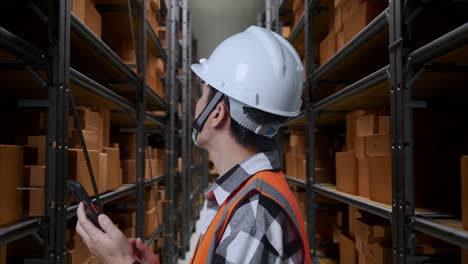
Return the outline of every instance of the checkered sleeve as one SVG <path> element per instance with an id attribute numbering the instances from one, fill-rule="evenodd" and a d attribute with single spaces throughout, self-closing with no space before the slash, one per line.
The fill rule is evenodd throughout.
<path id="1" fill-rule="evenodd" d="M 221 240 L 215 252 L 213 263 L 303 263 L 304 256 L 302 240 L 300 234 L 282 208 L 269 198 L 260 194 L 256 193 L 245 199 L 236 210 L 228 224 Z"/>

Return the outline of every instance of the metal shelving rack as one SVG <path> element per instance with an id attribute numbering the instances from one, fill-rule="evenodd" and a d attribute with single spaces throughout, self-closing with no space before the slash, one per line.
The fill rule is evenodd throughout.
<path id="1" fill-rule="evenodd" d="M 468 248 L 468 232 L 462 229 L 460 220 L 448 219 L 444 216 L 415 209 L 414 204 L 413 145 L 413 109 L 427 107 L 427 102 L 412 99 L 416 81 L 426 74 L 430 74 L 431 63 L 442 56 L 449 57 L 460 63 L 451 66 L 462 68 L 467 63 L 466 56 L 468 52 L 468 23 L 463 24 L 421 47 L 411 51 L 408 29 L 413 19 L 424 8 L 419 1 L 391 0 L 387 9 L 379 15 L 325 63 L 319 66 L 315 64 L 315 46 L 318 40 L 324 37 L 323 16 L 327 10 L 327 0 L 304 0 L 305 10 L 304 15 L 292 31 L 289 40 L 294 46 L 303 34 L 305 45 L 305 109 L 302 115 L 290 121 L 289 125 L 305 126 L 307 138 L 307 180 L 303 181 L 288 176 L 286 180 L 306 188 L 306 199 L 308 235 L 314 262 L 318 263 L 316 252 L 319 243 L 315 240 L 317 196 L 319 194 L 388 219 L 392 226 L 394 263 L 416 263 L 417 258 L 414 254 L 414 244 L 411 239 L 415 230 L 464 248 Z M 391 111 L 392 145 L 393 205 L 380 204 L 361 197 L 337 191 L 335 185 L 315 183 L 315 132 L 321 126 L 333 125 L 343 121 L 345 112 L 356 109 L 376 106 L 374 102 L 381 103 L 387 101 Z M 317 91 L 321 80 L 330 77 L 342 77 L 356 63 L 365 57 L 365 50 L 380 47 L 380 51 L 388 54 L 388 65 L 381 65 L 379 70 L 369 73 L 361 72 L 355 77 L 359 79 L 343 89 L 317 101 Z M 356 98 L 360 98 L 361 103 L 356 103 Z"/>
<path id="2" fill-rule="evenodd" d="M 129 128 L 137 133 L 137 184 L 125 184 L 116 190 L 100 195 L 100 203 L 107 203 L 127 195 L 137 195 L 136 234 L 149 242 L 153 241 L 163 234 L 166 239 L 166 246 L 173 244 L 174 219 L 172 199 L 174 179 L 177 175 L 175 157 L 177 94 L 176 72 L 177 60 L 176 1 L 172 0 L 169 9 L 162 0 L 161 15 L 167 15 L 167 47 L 166 51 L 146 18 L 146 0 L 130 1 L 128 6 L 98 6 L 99 11 L 126 12 L 137 21 L 136 44 L 137 60 L 137 69 L 136 73 L 110 48 L 70 11 L 70 1 L 50 1 L 39 4 L 31 2 L 20 7 L 32 10 L 46 39 L 43 50 L 31 44 L 15 33 L 0 25 L 0 48 L 7 61 L 2 61 L 0 69 L 15 70 L 28 77 L 31 86 L 38 90 L 35 94 L 38 98 L 22 100 L 23 104 L 33 107 L 46 107 L 48 116 L 46 136 L 46 196 L 44 216 L 24 219 L 19 222 L 0 228 L 0 244 L 6 244 L 29 235 L 40 236 L 44 241 L 44 263 L 66 263 L 66 234 L 67 220 L 76 214 L 76 206 L 67 207 L 68 197 L 66 182 L 68 155 L 68 114 L 73 105 L 68 105 L 71 99 L 79 104 L 86 102 L 98 106 L 105 106 L 111 110 L 111 123 L 124 129 Z M 167 195 L 165 225 L 161 224 L 150 237 L 144 237 L 144 189 L 161 181 L 165 182 Z M 166 174 L 154 178 L 144 180 L 146 135 L 155 130 L 166 134 Z M 146 55 L 148 43 L 156 48 L 159 56 L 167 63 L 166 84 L 167 98 L 163 99 L 146 85 Z M 99 71 L 93 71 L 93 63 L 89 64 L 91 69 L 77 65 L 85 73 L 71 67 L 70 61 L 76 53 L 85 54 L 86 63 L 96 62 Z M 129 98 L 111 89 L 114 84 L 127 85 L 133 89 L 136 95 Z M 161 119 L 146 113 L 150 110 L 167 110 L 167 118 Z M 174 260 L 177 256 L 174 251 L 169 251 L 165 258 Z"/>

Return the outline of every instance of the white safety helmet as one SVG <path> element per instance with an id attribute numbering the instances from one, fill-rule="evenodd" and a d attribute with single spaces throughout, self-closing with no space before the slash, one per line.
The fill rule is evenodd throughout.
<path id="1" fill-rule="evenodd" d="M 244 127 L 264 136 L 271 137 L 275 135 L 281 124 L 276 124 L 265 128 L 246 117 L 242 110 L 242 106 L 249 106 L 278 116 L 291 117 L 299 115 L 302 102 L 301 98 L 302 92 L 303 68 L 300 58 L 291 44 L 281 36 L 267 29 L 251 25 L 247 30 L 229 37 L 216 47 L 208 59 L 200 59 L 200 63 L 191 65 L 192 70 L 205 82 L 218 91 L 194 123 L 194 140 L 202 127 L 207 117 L 224 95 L 229 97 L 231 107 L 230 112 L 231 117 Z"/>

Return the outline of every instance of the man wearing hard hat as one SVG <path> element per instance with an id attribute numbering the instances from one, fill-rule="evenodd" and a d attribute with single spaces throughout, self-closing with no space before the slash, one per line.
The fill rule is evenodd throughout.
<path id="1" fill-rule="evenodd" d="M 310 263 L 310 252 L 302 217 L 297 203 L 283 175 L 273 139 L 280 127 L 289 118 L 300 114 L 303 71 L 302 63 L 294 48 L 282 37 L 264 28 L 252 26 L 245 31 L 230 37 L 222 42 L 213 52 L 208 59 L 202 59 L 199 64 L 193 64 L 192 69 L 203 82 L 203 93 L 196 106 L 196 118 L 193 125 L 193 140 L 196 145 L 207 150 L 212 158 L 214 164 L 221 176 L 213 182 L 205 192 L 207 203 L 206 218 L 190 263 Z M 96 228 L 86 219 L 82 206 L 79 206 L 77 230 L 93 253 L 104 263 L 131 263 L 135 261 L 146 263 L 155 263 L 156 259 L 153 252 L 144 246 L 141 240 L 127 240 L 104 214 L 98 218 L 105 233 Z M 92 235 L 99 235 L 92 239 Z"/>

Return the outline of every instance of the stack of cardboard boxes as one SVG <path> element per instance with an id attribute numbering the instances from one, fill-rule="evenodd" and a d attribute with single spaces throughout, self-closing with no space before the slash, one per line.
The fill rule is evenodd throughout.
<path id="1" fill-rule="evenodd" d="M 102 193 L 116 189 L 122 184 L 122 179 L 120 167 L 119 147 L 115 143 L 110 147 L 110 112 L 108 109 L 100 108 L 78 107 L 78 111 L 80 119 L 79 121 L 86 144 L 94 175 L 99 192 Z M 79 138 L 78 130 L 74 128 L 73 115 L 69 119 L 69 133 L 70 137 L 69 142 L 69 179 L 73 179 L 79 181 L 90 195 L 94 193 L 85 158 Z"/>
<path id="2" fill-rule="evenodd" d="M 387 1 L 377 0 L 335 0 L 333 1 L 329 1 L 329 34 L 324 38 L 320 44 L 320 64 L 323 64 L 338 51 L 343 47 L 367 25 L 387 7 Z"/>
<path id="3" fill-rule="evenodd" d="M 292 130 L 289 140 L 289 145 L 286 146 L 285 151 L 285 173 L 289 176 L 297 178 L 306 181 L 306 140 L 304 130 Z M 327 136 L 320 135 L 316 135 L 315 140 L 315 180 L 319 183 L 332 182 L 332 159 L 330 153 L 330 146 Z"/>
<path id="4" fill-rule="evenodd" d="M 359 110 L 347 114 L 346 151 L 336 153 L 336 182 L 337 190 L 351 194 L 365 197 L 375 201 L 384 203 L 391 204 L 392 185 L 391 162 L 391 148 L 390 119 L 388 115 Z"/>
<path id="5" fill-rule="evenodd" d="M 0 189 L 0 211 L 2 215 L 0 218 L 0 226 L 12 223 L 20 219 L 22 215 L 22 193 L 16 189 L 22 186 L 23 170 L 24 163 L 23 162 L 23 146 L 7 145 L 0 145 L 0 182 L 1 180 Z"/>
<path id="6" fill-rule="evenodd" d="M 71 0 L 71 11 L 87 26 L 92 30 L 97 37 L 101 38 L 102 28 L 102 19 L 100 13 L 96 9 L 96 3 L 92 0 Z"/>
<path id="7" fill-rule="evenodd" d="M 349 205 L 348 216 L 348 231 L 344 227 L 339 235 L 340 263 L 353 264 L 363 264 L 372 263 L 387 264 L 392 263 L 393 252 L 391 248 L 391 243 L 392 239 L 391 234 L 391 229 L 387 220 L 363 212 Z M 341 215 L 341 221 L 343 221 L 343 215 Z"/>
<path id="8" fill-rule="evenodd" d="M 122 178 L 123 183 L 136 183 L 136 133 L 131 133 L 129 134 L 122 134 L 114 135 L 114 140 L 120 144 L 121 148 L 120 154 L 121 156 Z M 162 175 L 164 171 L 164 151 L 160 149 L 148 147 L 145 150 L 145 179 Z"/>

